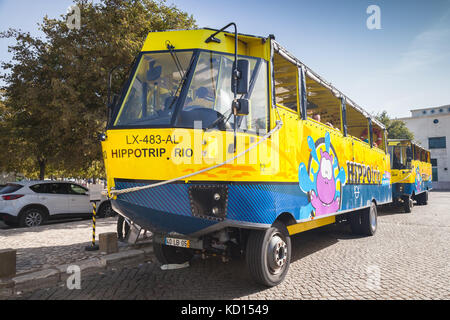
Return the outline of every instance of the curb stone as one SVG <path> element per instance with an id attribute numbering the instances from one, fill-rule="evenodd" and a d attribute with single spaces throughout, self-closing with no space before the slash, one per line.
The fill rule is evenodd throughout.
<path id="1" fill-rule="evenodd" d="M 141 262 L 145 262 L 151 259 L 153 252 L 153 248 L 149 242 L 144 245 L 139 246 L 139 249 L 132 249 L 116 253 L 88 259 L 67 264 L 56 266 L 46 269 L 19 274 L 12 278 L 0 279 L 0 298 L 8 298 L 39 289 L 52 287 L 59 284 L 63 285 L 71 274 L 67 273 L 68 267 L 74 265 L 79 266 L 83 277 L 97 273 L 103 272 L 113 267 L 123 267 L 127 265 Z"/>

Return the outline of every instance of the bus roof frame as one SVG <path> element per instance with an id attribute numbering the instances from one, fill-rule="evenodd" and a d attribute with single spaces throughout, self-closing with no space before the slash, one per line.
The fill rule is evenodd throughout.
<path id="1" fill-rule="evenodd" d="M 312 79 L 329 90 L 338 99 L 344 99 L 345 103 L 349 105 L 365 116 L 382 129 L 386 130 L 385 126 L 366 111 L 347 96 L 344 94 L 330 83 L 326 81 L 319 75 L 293 55 L 276 41 L 277 40 L 272 39 L 272 44 L 274 51 L 280 54 L 281 56 L 297 66 L 297 67 L 305 69 L 305 74 Z"/>

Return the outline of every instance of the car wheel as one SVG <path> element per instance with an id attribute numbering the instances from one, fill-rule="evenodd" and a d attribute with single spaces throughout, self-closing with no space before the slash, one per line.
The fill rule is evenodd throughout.
<path id="1" fill-rule="evenodd" d="M 22 227 L 27 227 L 27 228 L 39 226 L 43 224 L 45 220 L 45 215 L 42 209 L 36 208 L 28 208 L 21 214 L 20 219 L 19 225 Z"/>
<path id="2" fill-rule="evenodd" d="M 264 231 L 256 230 L 251 231 L 247 242 L 246 253 L 246 259 L 248 270 L 255 281 L 266 286 L 271 287 L 275 286 L 282 282 L 288 272 L 291 258 L 291 240 L 288 231 L 284 224 L 280 223 L 275 223 L 272 227 Z"/>
<path id="3" fill-rule="evenodd" d="M 107 201 L 102 204 L 98 213 L 98 217 L 101 218 L 115 217 L 117 214 L 112 208 L 110 201 Z"/>

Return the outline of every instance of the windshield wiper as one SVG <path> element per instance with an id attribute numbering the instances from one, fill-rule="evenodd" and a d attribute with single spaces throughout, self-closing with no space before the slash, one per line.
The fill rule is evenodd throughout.
<path id="1" fill-rule="evenodd" d="M 176 53 L 173 49 L 175 49 L 175 48 L 171 43 L 168 39 L 166 42 L 167 48 L 172 57 L 180 75 L 182 80 L 185 76 L 185 74 L 183 70 L 180 62 Z"/>
<path id="2" fill-rule="evenodd" d="M 170 110 L 178 99 L 177 100 L 178 94 L 178 93 L 183 86 L 193 65 L 195 55 L 193 53 L 192 55 L 190 63 L 186 71 L 183 75 L 181 65 L 176 54 L 173 50 L 175 48 L 169 43 L 171 42 L 166 42 L 168 47 L 169 52 L 170 52 L 179 71 L 182 77 L 174 94 L 171 103 L 167 109 Z"/>

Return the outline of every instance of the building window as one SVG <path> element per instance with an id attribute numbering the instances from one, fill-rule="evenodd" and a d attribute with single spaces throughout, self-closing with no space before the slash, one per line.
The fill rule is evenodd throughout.
<path id="1" fill-rule="evenodd" d="M 435 149 L 446 148 L 446 137 L 434 137 L 432 138 L 428 138 L 429 142 L 429 149 Z"/>
<path id="2" fill-rule="evenodd" d="M 439 120 L 438 119 L 434 119 L 433 122 L 435 124 L 439 123 Z"/>
<path id="3" fill-rule="evenodd" d="M 435 113 L 435 110 L 431 110 L 431 113 Z"/>
<path id="4" fill-rule="evenodd" d="M 431 159 L 432 169 L 432 181 L 438 181 L 438 172 L 437 163 L 437 159 Z"/>
<path id="5" fill-rule="evenodd" d="M 438 181 L 438 172 L 437 167 L 433 167 L 432 170 L 432 181 Z"/>
<path id="6" fill-rule="evenodd" d="M 425 110 L 421 113 L 426 114 L 428 112 Z M 450 108 L 449 107 L 449 109 L 450 109 Z"/>
<path id="7" fill-rule="evenodd" d="M 440 111 L 438 112 L 441 112 L 442 114 L 443 110 L 442 108 L 438 110 Z"/>

